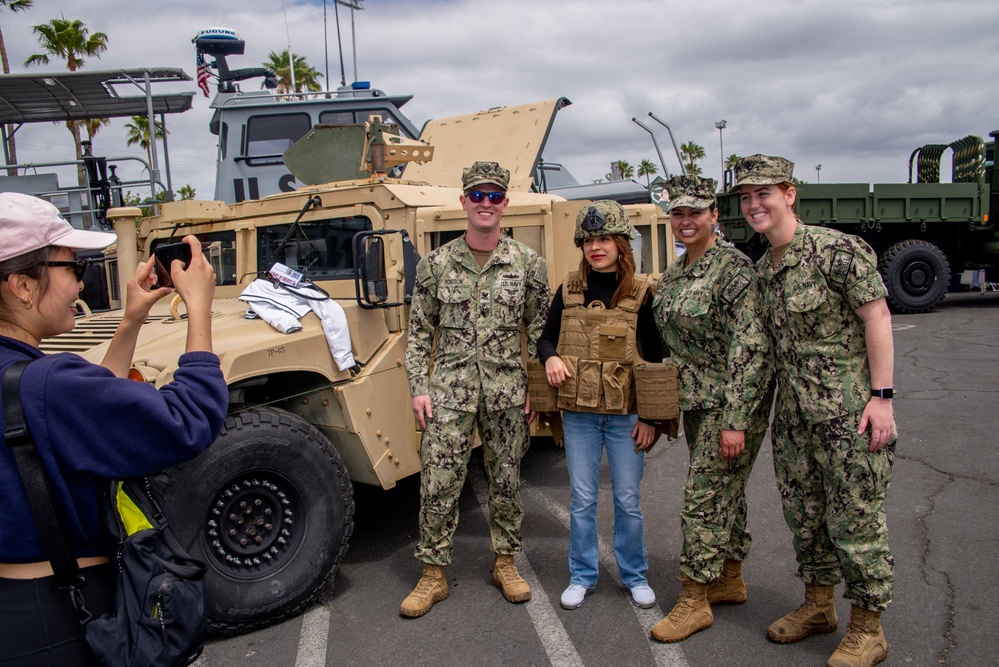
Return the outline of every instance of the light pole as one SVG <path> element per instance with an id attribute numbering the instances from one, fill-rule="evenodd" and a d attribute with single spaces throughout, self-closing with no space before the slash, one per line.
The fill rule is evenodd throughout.
<path id="1" fill-rule="evenodd" d="M 721 158 L 721 176 L 720 183 L 724 186 L 725 176 L 725 158 L 723 144 L 723 130 L 727 127 L 727 123 L 725 119 L 715 122 L 715 126 L 719 131 L 720 150 Z"/>
<path id="2" fill-rule="evenodd" d="M 820 172 L 822 165 L 818 163 L 815 167 L 816 171 L 816 177 L 817 183 L 820 183 Z"/>

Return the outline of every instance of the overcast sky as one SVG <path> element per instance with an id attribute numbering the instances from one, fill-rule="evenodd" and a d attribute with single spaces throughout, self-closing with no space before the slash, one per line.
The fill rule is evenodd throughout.
<path id="1" fill-rule="evenodd" d="M 667 134 L 646 115 L 651 111 L 670 125 L 677 143 L 693 141 L 705 147 L 704 175 L 719 178 L 721 157 L 716 120 L 728 121 L 722 136 L 725 154 L 769 153 L 792 159 L 797 177 L 815 183 L 815 164 L 822 164 L 820 182 L 905 182 L 910 151 L 924 143 L 947 143 L 970 133 L 984 137 L 999 127 L 997 101 L 999 1 L 993 0 L 505 0 L 366 0 L 355 16 L 358 78 L 390 94 L 415 96 L 403 109 L 419 128 L 428 119 L 565 96 L 573 103 L 559 113 L 544 158 L 564 163 L 582 183 L 603 177 L 613 160 L 659 162 L 649 134 L 631 121 L 634 116 L 655 129 L 669 172 L 679 171 Z M 30 27 L 61 15 L 108 35 L 108 52 L 84 65 L 90 69 L 124 67 L 180 67 L 195 74 L 193 37 L 201 27 L 223 26 L 235 29 L 247 43 L 246 55 L 229 60 L 233 67 L 259 66 L 270 52 L 290 47 L 325 72 L 323 0 L 165 0 L 122 4 L 119 0 L 36 0 L 33 9 L 15 14 L 0 9 L 0 23 L 14 72 L 26 71 L 24 59 L 41 51 Z M 192 112 L 167 117 L 174 188 L 186 183 L 195 186 L 201 199 L 214 193 L 215 137 L 208 132 L 209 100 L 197 93 Z M 19 162 L 72 159 L 71 135 L 62 125 L 38 124 L 18 132 Z M 145 156 L 141 148 L 124 148 L 124 119 L 117 119 L 95 139 L 95 154 Z M 327 6 L 331 88 L 340 80 L 333 0 Z M 339 8 L 348 83 L 353 77 L 350 10 Z M 258 89 L 260 83 L 250 80 L 243 89 Z"/>

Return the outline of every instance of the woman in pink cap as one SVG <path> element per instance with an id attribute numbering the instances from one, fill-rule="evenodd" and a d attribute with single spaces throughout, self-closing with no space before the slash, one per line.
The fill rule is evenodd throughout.
<path id="1" fill-rule="evenodd" d="M 116 239 L 113 234 L 74 229 L 50 203 L 28 195 L 0 192 L 0 375 L 15 361 L 30 360 L 20 380 L 19 395 L 25 421 L 50 484 L 53 503 L 86 582 L 83 592 L 89 611 L 96 617 L 113 609 L 115 570 L 106 558 L 106 540 L 101 531 L 99 489 L 104 479 L 136 477 L 193 459 L 216 439 L 227 409 L 227 389 L 211 340 L 211 305 L 216 278 L 193 235 L 184 239 L 193 249 L 188 269 L 175 262 L 171 273 L 176 290 L 186 302 L 188 314 L 187 353 L 180 357 L 172 382 L 160 388 L 126 379 L 139 330 L 154 303 L 174 290 L 153 287 L 153 259 L 140 264 L 127 286 L 126 308 L 101 366 L 70 353 L 46 355 L 38 348 L 44 339 L 72 331 L 86 261 L 77 259 L 74 250 L 105 248 Z M 5 440 L 0 450 L 0 665 L 96 665 L 84 638 L 84 631 L 66 591 L 58 588 L 9 445 Z"/>

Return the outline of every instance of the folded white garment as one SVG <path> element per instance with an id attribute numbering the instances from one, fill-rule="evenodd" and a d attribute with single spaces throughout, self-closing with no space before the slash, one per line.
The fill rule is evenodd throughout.
<path id="1" fill-rule="evenodd" d="M 301 331 L 300 318 L 310 312 L 315 313 L 320 320 L 330 350 L 338 368 L 342 371 L 356 366 L 351 347 L 349 327 L 343 308 L 335 301 L 327 297 L 317 290 L 304 286 L 289 289 L 283 286 L 276 286 L 266 279 L 257 279 L 250 283 L 238 298 L 247 303 L 250 310 L 277 330 L 287 334 Z"/>

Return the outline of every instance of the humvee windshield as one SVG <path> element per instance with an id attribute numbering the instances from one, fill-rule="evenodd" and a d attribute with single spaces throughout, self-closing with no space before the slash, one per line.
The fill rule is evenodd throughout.
<path id="1" fill-rule="evenodd" d="M 353 280 L 353 262 L 352 243 L 354 235 L 358 232 L 372 230 L 371 220 L 363 215 L 350 217 L 316 220 L 300 223 L 301 233 L 295 232 L 278 255 L 279 247 L 291 228 L 291 223 L 257 228 L 257 247 L 258 271 L 268 271 L 274 263 L 279 262 L 306 275 L 311 280 Z"/>

